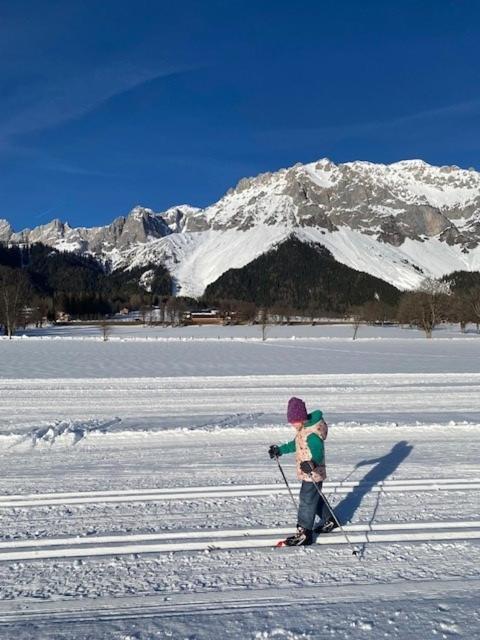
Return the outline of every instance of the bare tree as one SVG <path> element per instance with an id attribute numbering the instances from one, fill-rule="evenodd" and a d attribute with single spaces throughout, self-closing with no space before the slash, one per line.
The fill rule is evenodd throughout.
<path id="1" fill-rule="evenodd" d="M 362 311 L 362 317 L 365 322 L 372 324 L 378 323 L 383 325 L 387 322 L 392 320 L 395 316 L 395 309 L 391 306 L 377 297 L 373 300 L 366 301 L 361 307 Z"/>
<path id="2" fill-rule="evenodd" d="M 312 326 L 315 326 L 317 318 L 319 314 L 319 309 L 316 303 L 312 301 L 308 306 L 307 311 L 307 315 Z"/>
<path id="3" fill-rule="evenodd" d="M 166 311 L 169 321 L 172 326 L 180 325 L 182 321 L 183 314 L 186 309 L 185 301 L 180 298 L 175 297 L 171 297 L 168 301 L 166 305 Z"/>
<path id="4" fill-rule="evenodd" d="M 146 305 L 142 305 L 139 310 L 140 315 L 143 325 L 147 324 L 147 320 L 150 316 L 151 319 L 151 308 L 150 308 Z M 150 310 L 150 314 L 149 316 L 149 312 Z"/>
<path id="5" fill-rule="evenodd" d="M 473 311 L 469 305 L 465 291 L 455 291 L 451 296 L 449 306 L 448 304 L 447 316 L 448 320 L 455 323 L 459 323 L 461 332 L 465 333 L 468 323 L 473 321 Z"/>
<path id="6" fill-rule="evenodd" d="M 465 301 L 468 306 L 471 313 L 472 321 L 476 323 L 477 332 L 480 332 L 480 286 L 475 286 L 468 290 L 465 294 Z"/>
<path id="7" fill-rule="evenodd" d="M 34 323 L 36 328 L 42 327 L 45 319 L 46 319 L 49 311 L 49 307 L 48 300 L 44 298 L 34 298 L 33 303 L 32 322 Z"/>
<path id="8" fill-rule="evenodd" d="M 108 340 L 111 335 L 113 327 L 112 327 L 111 323 L 108 322 L 108 320 L 103 320 L 100 324 L 100 328 L 102 336 L 103 341 L 108 341 Z"/>
<path id="9" fill-rule="evenodd" d="M 425 332 L 427 338 L 431 338 L 433 330 L 447 315 L 448 301 L 448 297 L 450 294 L 450 284 L 433 278 L 427 278 L 422 281 L 418 290 L 419 297 L 418 297 L 421 325 Z"/>
<path id="10" fill-rule="evenodd" d="M 292 308 L 287 305 L 276 305 L 272 310 L 273 313 L 278 316 L 279 321 L 283 324 L 287 324 L 287 325 L 291 324 L 292 316 L 294 316 L 295 312 Z"/>
<path id="11" fill-rule="evenodd" d="M 7 267 L 0 266 L 0 323 L 4 328 L 5 334 L 10 338 L 12 337 L 16 327 L 19 324 L 30 290 L 28 279 L 24 271 Z"/>
<path id="12" fill-rule="evenodd" d="M 415 306 L 414 299 L 415 295 L 412 293 L 406 293 L 401 298 L 397 309 L 396 318 L 400 325 L 408 325 L 410 329 L 416 326 L 415 319 Z"/>
<path id="13" fill-rule="evenodd" d="M 262 341 L 266 341 L 268 332 L 268 328 L 269 312 L 267 308 L 263 306 L 260 310 L 259 316 L 259 320 L 261 328 L 262 337 Z"/>
<path id="14" fill-rule="evenodd" d="M 353 333 L 352 340 L 356 340 L 359 328 L 363 320 L 364 316 L 363 310 L 361 306 L 355 306 L 350 309 L 350 315 L 352 319 Z"/>
<path id="15" fill-rule="evenodd" d="M 427 338 L 432 338 L 432 334 L 435 327 L 442 321 L 448 317 L 448 313 L 450 289 L 447 283 L 431 278 L 426 278 L 417 290 L 406 294 L 400 304 L 398 313 L 400 322 L 408 318 L 410 324 L 420 327 L 424 331 Z"/>
<path id="16" fill-rule="evenodd" d="M 168 301 L 168 298 L 164 297 L 163 297 L 159 299 L 158 307 L 159 309 L 159 322 L 163 325 L 165 325 L 166 321 L 166 309 Z"/>
<path id="17" fill-rule="evenodd" d="M 241 301 L 237 301 L 233 309 L 233 310 L 237 315 L 237 322 L 246 322 L 251 323 L 254 321 L 257 314 L 257 308 L 254 302 Z"/>

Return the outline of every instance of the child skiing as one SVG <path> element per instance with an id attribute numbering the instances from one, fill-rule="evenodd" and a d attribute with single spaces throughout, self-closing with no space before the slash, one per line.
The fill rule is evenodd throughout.
<path id="1" fill-rule="evenodd" d="M 287 414 L 287 420 L 297 431 L 294 439 L 281 445 L 271 445 L 269 449 L 270 458 L 274 459 L 282 455 L 295 452 L 298 479 L 302 481 L 299 497 L 299 503 L 297 523 L 297 532 L 285 540 L 286 546 L 310 545 L 313 540 L 314 522 L 317 514 L 323 522 L 324 502 L 320 494 L 326 475 L 324 444 L 328 431 L 328 426 L 324 420 L 322 411 L 316 410 L 309 414 L 302 399 L 291 397 L 288 403 Z M 315 533 L 326 533 L 335 528 L 336 524 L 331 515 L 320 526 L 315 529 Z"/>

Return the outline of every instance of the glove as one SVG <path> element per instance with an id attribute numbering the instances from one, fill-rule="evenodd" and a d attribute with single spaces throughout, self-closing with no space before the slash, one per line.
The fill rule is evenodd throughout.
<path id="1" fill-rule="evenodd" d="M 316 465 L 314 461 L 310 460 L 311 461 L 305 461 L 301 462 L 300 467 L 301 471 L 307 474 L 311 474 Z"/>
<path id="2" fill-rule="evenodd" d="M 282 455 L 282 454 L 278 445 L 271 445 L 268 451 L 270 458 L 273 459 Z"/>

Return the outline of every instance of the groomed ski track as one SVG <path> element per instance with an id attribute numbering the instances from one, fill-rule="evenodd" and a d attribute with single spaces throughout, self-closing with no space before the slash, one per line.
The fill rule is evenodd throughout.
<path id="1" fill-rule="evenodd" d="M 24 495 L 8 495 L 0 496 L 0 508 L 45 507 L 43 506 L 61 505 L 136 502 L 197 499 L 268 496 L 274 494 L 287 494 L 287 488 L 281 484 L 223 485 L 196 487 L 169 488 L 134 490 L 51 493 Z M 436 479 L 420 478 L 404 480 L 388 480 L 377 482 L 326 482 L 323 487 L 326 494 L 343 495 L 351 493 L 358 489 L 372 493 L 462 490 L 480 490 L 480 478 L 466 478 Z M 292 482 L 291 489 L 297 489 L 299 485 Z"/>
<path id="2" fill-rule="evenodd" d="M 137 534 L 26 539 L 0 542 L 0 562 L 11 562 L 44 559 L 181 552 L 188 551 L 195 552 L 228 549 L 241 549 L 270 547 L 291 532 L 291 528 L 243 528 L 197 531 L 170 531 Z M 40 507 L 62 504 L 99 504 L 113 502 L 179 500 L 266 496 L 273 492 L 286 493 L 286 488 L 281 485 L 257 485 L 184 487 L 171 489 L 55 493 L 24 496 L 20 495 L 3 496 L 0 500 L 0 509 L 18 508 L 33 509 Z M 452 521 L 432 521 L 369 523 L 352 524 L 344 526 L 353 545 L 365 545 L 370 543 L 425 542 L 480 539 L 480 520 L 456 520 Z M 477 491 L 480 487 L 480 480 L 476 478 L 421 478 L 405 480 L 386 480 L 378 483 L 358 482 L 331 482 L 324 485 L 327 494 L 348 494 L 357 490 L 387 494 L 391 492 L 448 491 Z M 322 535 L 317 538 L 317 545 L 342 545 L 347 542 L 340 530 L 328 535 Z"/>
<path id="3" fill-rule="evenodd" d="M 0 374 L 0 455 L 4 463 L 0 491 L 0 639 L 49 640 L 188 638 L 245 638 L 249 640 L 293 640 L 334 637 L 339 639 L 456 637 L 475 638 L 479 635 L 480 556 L 479 469 L 480 397 L 479 340 L 334 341 L 220 342 L 131 343 L 63 341 L 1 341 L 5 363 Z M 295 513 L 275 463 L 266 456 L 269 444 L 290 438 L 283 410 L 290 394 L 306 398 L 307 405 L 322 408 L 330 425 L 325 493 L 345 517 L 347 533 L 361 553 L 358 561 L 338 530 L 301 549 L 274 549 L 274 544 L 295 530 Z M 289 481 L 294 479 L 294 460 L 281 458 Z"/>
<path id="4" fill-rule="evenodd" d="M 252 529 L 199 532 L 172 533 L 123 536 L 104 536 L 96 538 L 77 538 L 23 541 L 0 544 L 0 562 L 15 562 L 19 561 L 67 558 L 96 557 L 100 556 L 198 551 L 207 551 L 273 547 L 279 539 L 291 533 L 292 529 Z M 351 525 L 344 527 L 352 544 L 363 545 L 374 543 L 425 542 L 480 539 L 480 521 L 453 522 L 424 522 L 393 524 Z M 338 531 L 327 535 L 320 535 L 315 544 L 328 545 L 347 545 L 346 537 Z M 182 541 L 177 542 L 161 541 L 173 539 Z"/>
<path id="5" fill-rule="evenodd" d="M 186 594 L 176 593 L 166 595 L 135 596 L 112 599 L 104 598 L 73 600 L 62 602 L 42 602 L 0 603 L 0 627 L 7 627 L 19 622 L 23 624 L 62 623 L 116 621 L 140 618 L 163 618 L 205 615 L 241 614 L 269 608 L 331 604 L 376 601 L 394 601 L 412 597 L 427 600 L 449 597 L 464 597 L 467 592 L 472 598 L 478 597 L 480 590 L 480 579 L 454 579 L 445 581 L 431 580 L 396 583 L 380 583 L 359 585 L 351 584 L 277 589 L 253 589 L 224 592 Z"/>

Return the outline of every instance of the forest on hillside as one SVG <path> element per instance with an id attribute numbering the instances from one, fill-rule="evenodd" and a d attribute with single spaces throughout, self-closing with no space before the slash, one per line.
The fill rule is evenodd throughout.
<path id="1" fill-rule="evenodd" d="M 167 270 L 162 265 L 148 265 L 142 268 L 110 272 L 92 256 L 78 255 L 74 253 L 61 252 L 41 244 L 35 244 L 25 248 L 0 246 L 0 270 L 5 301 L 5 292 L 9 282 L 12 289 L 16 288 L 30 309 L 37 310 L 35 316 L 45 317 L 54 321 L 60 312 L 80 319 L 94 319 L 118 312 L 122 307 L 137 308 L 158 303 L 159 298 L 170 296 L 172 291 L 172 281 Z"/>
<path id="2" fill-rule="evenodd" d="M 161 322 L 176 324 L 182 323 L 183 312 L 214 306 L 231 322 L 290 322 L 295 318 L 313 322 L 320 317 L 348 317 L 355 322 L 401 322 L 421 327 L 429 337 L 434 327 L 442 321 L 458 322 L 464 328 L 470 323 L 480 324 L 480 272 L 457 272 L 438 280 L 426 278 L 416 291 L 402 292 L 385 281 L 337 262 L 324 246 L 303 243 L 293 238 L 286 241 L 242 268 L 229 270 L 207 288 L 202 299 L 194 300 L 173 295 L 174 281 L 163 265 L 147 265 L 141 268 L 111 271 L 92 256 L 61 252 L 41 244 L 35 244 L 25 248 L 0 246 L 0 329 L 11 336 L 18 326 L 41 325 L 45 320 L 54 321 L 64 318 L 83 320 L 104 320 L 123 309 L 144 311 L 159 307 Z"/>

